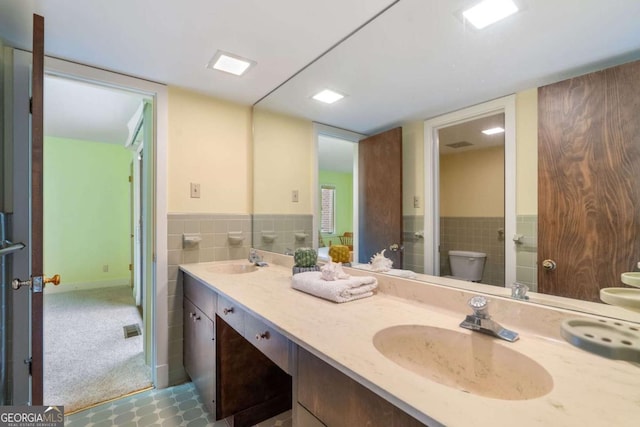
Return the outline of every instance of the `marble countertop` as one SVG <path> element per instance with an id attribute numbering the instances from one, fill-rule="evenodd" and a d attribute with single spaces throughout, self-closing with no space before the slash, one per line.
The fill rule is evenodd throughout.
<path id="1" fill-rule="evenodd" d="M 372 297 L 342 304 L 334 303 L 291 289 L 291 268 L 271 264 L 252 273 L 238 274 L 220 274 L 207 270 L 219 262 L 181 265 L 182 270 L 208 284 L 214 290 L 227 296 L 298 344 L 424 423 L 429 425 L 462 426 L 590 426 L 594 425 L 637 426 L 640 418 L 640 365 L 603 358 L 576 348 L 559 338 L 559 333 L 544 334 L 545 329 L 522 329 L 518 323 L 500 315 L 507 312 L 504 306 L 494 314 L 493 318 L 504 326 L 520 333 L 520 339 L 513 344 L 497 340 L 496 345 L 506 346 L 535 360 L 546 369 L 553 379 L 553 389 L 543 397 L 527 400 L 502 400 L 475 395 L 431 381 L 399 366 L 382 355 L 373 345 L 373 337 L 380 330 L 397 325 L 426 325 L 456 331 L 463 334 L 477 334 L 458 326 L 468 310 L 446 307 L 436 302 L 443 297 L 433 297 L 434 304 L 420 303 L 388 293 L 388 289 L 418 286 L 426 292 L 451 292 L 452 299 L 468 298 L 462 291 L 438 289 L 437 285 L 417 284 L 402 278 L 385 278 L 383 290 Z M 558 322 L 566 313 L 545 307 L 535 307 L 533 310 L 545 310 L 540 319 L 551 332 L 559 328 Z M 510 311 L 531 310 L 517 301 L 507 301 L 514 306 Z"/>

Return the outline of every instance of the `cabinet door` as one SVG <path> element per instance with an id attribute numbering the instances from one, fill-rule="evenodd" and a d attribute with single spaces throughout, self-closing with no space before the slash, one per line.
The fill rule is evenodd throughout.
<path id="1" fill-rule="evenodd" d="M 338 427 L 367 426 L 372 427 L 425 427 L 420 422 L 328 364 L 299 347 L 298 358 L 298 376 L 297 401 L 316 418 L 327 426 Z"/>
<path id="2" fill-rule="evenodd" d="M 192 378 L 195 376 L 196 372 L 193 358 L 195 345 L 195 330 L 196 325 L 193 319 L 196 314 L 196 307 L 187 299 L 183 299 L 183 364 L 188 375 Z"/>
<path id="3" fill-rule="evenodd" d="M 204 313 L 192 304 L 189 300 L 185 299 L 184 302 L 185 311 L 184 318 L 184 359 L 185 369 L 191 378 L 202 399 L 204 404 L 210 413 L 215 414 L 215 383 L 216 379 L 215 370 L 215 358 L 216 354 L 214 330 L 215 330 L 213 321 L 203 314 Z"/>

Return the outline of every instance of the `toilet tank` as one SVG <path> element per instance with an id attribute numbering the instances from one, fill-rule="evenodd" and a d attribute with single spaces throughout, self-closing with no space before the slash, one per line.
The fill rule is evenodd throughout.
<path id="1" fill-rule="evenodd" d="M 486 253 L 469 251 L 463 251 L 453 250 L 449 252 L 449 257 L 451 268 L 451 274 L 455 277 L 470 281 L 480 281 L 482 278 L 486 256 Z"/>

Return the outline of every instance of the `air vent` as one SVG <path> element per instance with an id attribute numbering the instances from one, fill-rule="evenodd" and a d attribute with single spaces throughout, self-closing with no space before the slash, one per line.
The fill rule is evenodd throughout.
<path id="1" fill-rule="evenodd" d="M 141 330 L 139 324 L 133 324 L 131 325 L 127 325 L 123 327 L 124 331 L 124 337 L 125 339 L 141 335 Z"/>
<path id="2" fill-rule="evenodd" d="M 474 145 L 466 141 L 461 141 L 456 143 L 446 144 L 447 148 L 448 147 L 456 149 L 469 146 L 470 146 Z"/>

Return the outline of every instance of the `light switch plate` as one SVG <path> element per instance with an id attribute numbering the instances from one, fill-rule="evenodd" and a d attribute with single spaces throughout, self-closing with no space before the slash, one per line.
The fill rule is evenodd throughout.
<path id="1" fill-rule="evenodd" d="M 414 196 L 414 208 L 420 208 L 420 201 L 419 196 Z"/>
<path id="2" fill-rule="evenodd" d="M 200 184 L 198 183 L 191 183 L 190 186 L 190 194 L 191 198 L 200 198 L 201 191 L 200 190 Z"/>
<path id="3" fill-rule="evenodd" d="M 298 202 L 299 200 L 299 195 L 298 190 L 292 190 L 292 202 Z"/>

